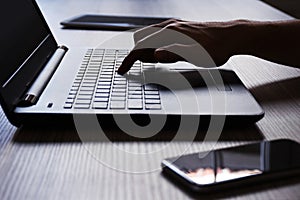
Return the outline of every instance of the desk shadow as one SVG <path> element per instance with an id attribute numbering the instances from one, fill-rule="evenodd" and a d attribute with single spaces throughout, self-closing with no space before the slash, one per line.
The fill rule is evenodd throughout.
<path id="1" fill-rule="evenodd" d="M 285 101 L 293 99 L 300 100 L 300 77 L 295 77 L 297 78 L 293 78 L 265 84 L 261 85 L 255 87 L 250 89 L 251 92 L 256 98 L 260 103 L 264 103 L 279 102 Z M 288 92 L 286 91 L 288 88 Z"/>
<path id="2" fill-rule="evenodd" d="M 247 125 L 238 125 L 232 126 L 231 123 L 226 124 L 221 131 L 212 131 L 207 134 L 209 122 L 201 123 L 197 131 L 191 131 L 189 127 L 183 128 L 179 135 L 178 132 L 179 123 L 173 121 L 167 122 L 163 128 L 156 134 L 152 136 L 152 132 L 146 129 L 140 133 L 141 138 L 126 133 L 119 129 L 118 126 L 111 122 L 109 123 L 102 120 L 101 127 L 104 134 L 101 134 L 101 131 L 91 128 L 91 126 L 87 126 L 79 132 L 75 127 L 74 124 L 65 125 L 53 124 L 49 124 L 27 125 L 18 130 L 14 136 L 13 141 L 17 143 L 78 143 L 87 142 L 91 143 L 104 142 L 122 142 L 139 141 L 143 142 L 147 141 L 151 142 L 168 141 L 216 141 L 214 140 L 223 141 L 254 141 L 263 140 L 264 138 L 260 131 L 255 124 Z"/>
<path id="3" fill-rule="evenodd" d="M 279 179 L 270 181 L 260 182 L 245 185 L 237 184 L 235 186 L 228 188 L 215 188 L 215 190 L 212 190 L 208 192 L 201 192 L 203 193 L 193 191 L 188 188 L 185 186 L 179 183 L 177 179 L 175 179 L 163 172 L 161 172 L 161 176 L 166 179 L 168 183 L 173 185 L 188 196 L 193 199 L 216 199 L 233 198 L 238 196 L 240 197 L 249 195 L 269 190 L 276 190 L 281 188 L 282 187 L 286 187 L 298 184 L 300 184 L 300 178 L 299 180 L 300 175 L 298 174 L 284 178 Z"/>

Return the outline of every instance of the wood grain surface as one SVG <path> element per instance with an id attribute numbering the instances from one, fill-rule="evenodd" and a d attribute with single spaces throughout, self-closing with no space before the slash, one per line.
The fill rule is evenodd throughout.
<path id="1" fill-rule="evenodd" d="M 52 199 L 150 199 L 189 199 L 193 198 L 202 199 L 227 198 L 232 199 L 300 199 L 300 185 L 299 176 L 272 182 L 254 185 L 248 187 L 223 191 L 217 191 L 213 194 L 197 195 L 189 193 L 183 190 L 161 174 L 160 162 L 164 158 L 190 152 L 194 152 L 249 143 L 257 141 L 284 138 L 289 138 L 300 142 L 300 89 L 300 70 L 291 67 L 279 65 L 250 56 L 236 56 L 231 58 L 225 67 L 233 68 L 247 87 L 265 110 L 265 117 L 253 126 L 245 127 L 239 127 L 235 126 L 225 129 L 217 143 L 212 140 L 203 142 L 204 136 L 200 134 L 192 143 L 183 139 L 171 140 L 166 136 L 173 133 L 169 132 L 154 140 L 144 141 L 129 140 L 118 133 L 112 126 L 109 130 L 114 137 L 110 140 L 96 141 L 83 139 L 76 131 L 74 127 L 23 127 L 18 129 L 10 124 L 1 110 L 0 115 L 0 199 Z M 71 46 L 92 46 L 104 41 L 117 33 L 108 31 L 103 32 L 99 31 L 71 30 L 61 29 L 59 22 L 74 15 L 88 13 L 146 15 L 172 16 L 186 19 L 204 21 L 244 18 L 262 20 L 292 19 L 287 15 L 274 9 L 259 1 L 251 0 L 213 0 L 209 1 L 199 0 L 182 1 L 176 0 L 157 1 L 117 0 L 112 1 L 82 0 L 39 0 L 38 2 L 54 34 L 59 42 Z M 142 153 L 146 156 L 136 157 L 131 155 Z M 162 152 L 155 155 L 156 150 Z"/>

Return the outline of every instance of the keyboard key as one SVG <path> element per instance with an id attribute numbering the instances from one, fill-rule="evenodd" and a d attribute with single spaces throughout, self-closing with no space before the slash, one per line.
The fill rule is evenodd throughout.
<path id="1" fill-rule="evenodd" d="M 122 78 L 123 76 L 119 74 L 116 72 L 115 75 L 115 77 L 118 77 Z"/>
<path id="2" fill-rule="evenodd" d="M 99 82 L 112 82 L 111 78 L 100 78 Z"/>
<path id="3" fill-rule="evenodd" d="M 128 109 L 143 109 L 143 104 L 142 99 L 128 99 Z"/>
<path id="4" fill-rule="evenodd" d="M 158 99 L 145 99 L 145 103 L 148 104 L 159 104 L 162 102 Z"/>
<path id="5" fill-rule="evenodd" d="M 110 75 L 100 75 L 100 80 L 104 78 L 111 79 L 112 79 L 112 76 Z"/>
<path id="6" fill-rule="evenodd" d="M 111 91 L 108 89 L 98 89 L 97 88 L 96 93 L 109 93 Z"/>
<path id="7" fill-rule="evenodd" d="M 100 62 L 101 64 L 102 58 L 103 57 L 98 57 L 94 56 L 89 60 L 92 62 Z"/>
<path id="8" fill-rule="evenodd" d="M 146 63 L 143 63 L 143 69 L 151 69 L 155 68 L 155 65 Z"/>
<path id="9" fill-rule="evenodd" d="M 94 49 L 89 49 L 90 51 L 93 50 L 94 54 L 97 53 L 102 53 L 103 54 L 105 50 L 106 49 L 102 49 L 96 48 L 97 49 L 92 50 Z"/>
<path id="10" fill-rule="evenodd" d="M 90 105 L 88 104 L 75 104 L 74 107 L 76 109 L 88 109 Z"/>
<path id="11" fill-rule="evenodd" d="M 105 53 L 108 54 L 115 54 L 117 50 L 115 49 L 105 49 Z"/>
<path id="12" fill-rule="evenodd" d="M 159 92 L 157 91 L 144 91 L 145 95 L 159 95 Z"/>
<path id="13" fill-rule="evenodd" d="M 133 68 L 137 67 L 141 67 L 141 63 L 138 61 L 133 64 Z"/>
<path id="14" fill-rule="evenodd" d="M 142 95 L 142 91 L 140 90 L 141 91 L 137 90 L 131 90 L 133 91 L 129 90 L 128 93 L 130 95 Z"/>
<path id="15" fill-rule="evenodd" d="M 113 73 L 113 71 L 109 72 L 111 71 L 105 71 L 100 73 L 102 74 L 100 75 L 112 75 Z"/>
<path id="16" fill-rule="evenodd" d="M 76 99 L 75 105 L 76 104 L 90 104 L 91 102 L 91 100 L 87 99 Z"/>
<path id="17" fill-rule="evenodd" d="M 95 96 L 97 98 L 103 98 L 101 97 L 108 98 L 109 97 L 109 93 L 96 93 Z"/>
<path id="18" fill-rule="evenodd" d="M 65 103 L 64 107 L 63 108 L 67 109 L 71 109 L 72 108 L 72 104 L 70 103 Z"/>
<path id="19" fill-rule="evenodd" d="M 93 78 L 97 79 L 98 75 L 96 74 L 85 74 L 85 78 Z"/>
<path id="20" fill-rule="evenodd" d="M 126 85 L 113 85 L 113 89 L 126 89 Z"/>
<path id="21" fill-rule="evenodd" d="M 101 64 L 101 62 L 97 61 L 91 61 L 90 60 L 89 65 L 100 66 Z"/>
<path id="22" fill-rule="evenodd" d="M 67 99 L 68 98 L 69 99 L 73 99 L 77 96 L 75 95 L 68 95 Z"/>
<path id="23" fill-rule="evenodd" d="M 112 92 L 111 96 L 114 97 L 125 97 L 126 95 L 126 93 L 124 92 Z"/>
<path id="24" fill-rule="evenodd" d="M 97 79 L 96 75 L 95 77 L 84 77 L 84 81 L 91 81 L 95 82 Z"/>
<path id="25" fill-rule="evenodd" d="M 126 89 L 124 88 L 119 89 L 121 88 L 113 88 L 112 92 L 119 93 L 125 93 L 126 91 Z"/>
<path id="26" fill-rule="evenodd" d="M 93 101 L 96 102 L 108 102 L 109 98 L 108 100 L 108 97 L 95 97 Z"/>
<path id="27" fill-rule="evenodd" d="M 110 106 L 111 109 L 124 109 L 125 107 L 125 101 L 111 101 Z"/>
<path id="28" fill-rule="evenodd" d="M 131 91 L 142 91 L 142 87 L 129 87 L 128 90 Z"/>
<path id="29" fill-rule="evenodd" d="M 93 108 L 96 109 L 107 109 L 108 103 L 106 102 L 94 102 L 93 104 Z"/>
<path id="30" fill-rule="evenodd" d="M 110 89 L 112 87 L 109 85 L 99 85 L 98 84 L 97 89 Z"/>
<path id="31" fill-rule="evenodd" d="M 77 99 L 87 100 L 91 100 L 92 98 L 92 96 L 90 95 L 79 95 L 78 94 Z"/>
<path id="32" fill-rule="evenodd" d="M 142 87 L 142 84 L 138 82 L 129 82 L 129 86 L 132 87 Z"/>
<path id="33" fill-rule="evenodd" d="M 96 80 L 86 80 L 86 79 L 82 81 L 82 84 L 95 84 L 96 82 Z"/>
<path id="34" fill-rule="evenodd" d="M 99 80 L 98 85 L 111 85 L 111 82 L 106 82 L 100 81 Z"/>
<path id="35" fill-rule="evenodd" d="M 89 70 L 85 72 L 87 75 L 95 75 L 93 74 L 97 75 L 100 74 L 96 71 L 89 71 Z"/>
<path id="36" fill-rule="evenodd" d="M 126 81 L 126 78 L 122 77 L 115 77 L 114 80 L 117 81 Z"/>
<path id="37" fill-rule="evenodd" d="M 126 85 L 126 81 L 114 81 L 114 85 Z"/>
<path id="38" fill-rule="evenodd" d="M 71 87 L 71 91 L 78 91 L 79 87 Z"/>
<path id="39" fill-rule="evenodd" d="M 145 99 L 160 99 L 160 96 L 158 95 L 145 95 Z"/>
<path id="40" fill-rule="evenodd" d="M 82 87 L 90 87 L 94 88 L 95 86 L 95 84 L 93 83 L 84 83 L 83 82 Z"/>
<path id="41" fill-rule="evenodd" d="M 154 91 L 152 90 L 157 90 L 157 86 L 153 84 L 145 84 L 144 87 L 145 90 L 149 90 Z"/>
<path id="42" fill-rule="evenodd" d="M 71 91 L 70 90 L 69 95 L 76 95 L 77 93 L 77 91 Z"/>
<path id="43" fill-rule="evenodd" d="M 102 73 L 104 72 L 107 72 L 112 73 L 113 71 L 113 67 L 106 67 L 101 70 L 101 74 L 106 75 Z"/>
<path id="44" fill-rule="evenodd" d="M 104 58 L 103 65 L 104 66 L 108 66 L 106 65 L 110 66 L 108 65 L 114 65 L 115 64 L 114 59 L 115 61 L 115 56 L 107 56 Z"/>
<path id="45" fill-rule="evenodd" d="M 111 96 L 111 101 L 124 101 L 125 103 L 125 99 L 126 99 L 124 95 L 124 97 L 118 96 Z"/>
<path id="46" fill-rule="evenodd" d="M 79 90 L 82 91 L 94 91 L 94 87 L 83 87 Z"/>
<path id="47" fill-rule="evenodd" d="M 73 104 L 75 100 L 76 99 L 67 99 L 65 103 L 68 103 Z"/>
<path id="48" fill-rule="evenodd" d="M 128 96 L 129 99 L 142 99 L 142 95 L 130 94 Z"/>
<path id="49" fill-rule="evenodd" d="M 93 91 L 84 91 L 80 90 L 79 93 L 79 95 L 93 95 Z"/>
<path id="50" fill-rule="evenodd" d="M 145 108 L 148 110 L 160 110 L 161 109 L 161 105 L 159 104 L 145 104 Z"/>

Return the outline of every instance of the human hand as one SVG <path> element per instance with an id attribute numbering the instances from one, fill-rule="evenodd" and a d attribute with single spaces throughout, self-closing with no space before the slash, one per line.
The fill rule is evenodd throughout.
<path id="1" fill-rule="evenodd" d="M 231 34 L 234 29 L 235 25 L 245 21 L 215 22 L 204 23 L 185 21 L 172 19 L 164 22 L 146 27 L 134 33 L 134 38 L 135 46 L 133 49 L 124 60 L 118 70 L 118 74 L 125 74 L 137 60 L 144 62 L 148 62 L 155 63 L 159 62 L 164 63 L 171 63 L 179 61 L 187 61 L 197 66 L 206 67 L 214 67 L 222 65 L 227 62 L 234 51 L 232 47 L 237 44 L 238 40 L 234 41 Z"/>

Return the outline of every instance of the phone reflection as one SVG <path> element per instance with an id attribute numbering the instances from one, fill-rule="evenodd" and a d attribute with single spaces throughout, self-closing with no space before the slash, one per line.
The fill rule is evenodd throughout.
<path id="1" fill-rule="evenodd" d="M 288 140 L 280 140 L 272 142 L 266 141 L 258 143 L 237 147 L 213 151 L 204 156 L 200 153 L 183 156 L 173 160 L 173 165 L 185 174 L 186 178 L 195 183 L 201 185 L 212 184 L 224 182 L 237 179 L 241 179 L 245 177 L 258 175 L 264 173 L 283 171 L 295 168 L 300 167 L 300 147 L 296 142 L 292 142 Z"/>
<path id="2" fill-rule="evenodd" d="M 262 173 L 262 171 L 258 169 L 248 170 L 234 170 L 227 168 L 218 168 L 216 173 L 214 169 L 210 168 L 200 168 L 195 171 L 187 172 L 186 171 L 186 175 L 196 183 L 199 184 L 210 184 L 216 182 L 221 182 L 244 177 L 258 174 Z"/>

